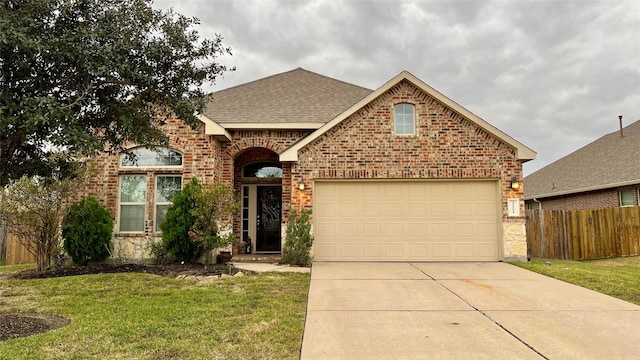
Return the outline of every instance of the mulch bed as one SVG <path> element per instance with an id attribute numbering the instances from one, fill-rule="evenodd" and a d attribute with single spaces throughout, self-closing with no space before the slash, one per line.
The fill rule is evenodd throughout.
<path id="1" fill-rule="evenodd" d="M 162 264 L 156 265 L 134 264 L 96 264 L 85 266 L 73 266 L 55 267 L 39 273 L 35 269 L 28 270 L 6 276 L 10 279 L 33 279 L 72 276 L 92 274 L 111 273 L 130 273 L 134 272 L 151 274 L 168 277 L 177 277 L 181 275 L 209 276 L 225 274 L 230 275 L 235 275 L 239 270 L 235 267 L 222 264 L 217 264 L 206 267 L 201 264 Z"/>
<path id="2" fill-rule="evenodd" d="M 29 336 L 65 326 L 69 324 L 70 320 L 66 318 L 48 314 L 18 313 L 0 313 L 0 341 Z"/>

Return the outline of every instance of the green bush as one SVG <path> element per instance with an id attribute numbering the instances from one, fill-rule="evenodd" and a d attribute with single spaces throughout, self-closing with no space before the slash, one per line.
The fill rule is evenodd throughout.
<path id="1" fill-rule="evenodd" d="M 311 259 L 310 252 L 314 239 L 311 233 L 311 224 L 309 220 L 312 210 L 301 210 L 300 214 L 297 210 L 292 210 L 288 219 L 286 231 L 286 239 L 283 250 L 282 258 L 282 262 L 293 265 L 306 266 L 311 265 Z"/>
<path id="2" fill-rule="evenodd" d="M 71 205 L 63 220 L 62 227 L 62 236 L 64 240 L 64 248 L 71 257 L 74 263 L 82 265 L 86 265 L 89 261 L 102 261 L 109 257 L 111 249 L 111 243 L 113 232 L 113 220 L 111 214 L 94 197 L 88 197 Z"/>
<path id="3" fill-rule="evenodd" d="M 150 253 L 153 264 L 165 264 L 170 262 L 170 257 L 166 250 L 165 250 L 162 242 L 158 242 L 150 241 L 146 247 L 147 251 Z"/>
<path id="4" fill-rule="evenodd" d="M 163 246 L 165 250 L 179 261 L 184 261 L 190 263 L 194 263 L 197 259 L 201 257 L 205 249 L 202 243 L 196 240 L 193 235 L 192 228 L 196 222 L 196 218 L 193 214 L 192 210 L 195 205 L 195 195 L 201 191 L 201 186 L 195 177 L 189 183 L 185 185 L 181 192 L 174 197 L 172 206 L 168 208 L 165 219 L 160 225 L 162 232 Z"/>

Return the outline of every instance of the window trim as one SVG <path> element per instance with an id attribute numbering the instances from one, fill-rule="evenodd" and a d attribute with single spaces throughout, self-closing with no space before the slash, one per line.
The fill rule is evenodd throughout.
<path id="1" fill-rule="evenodd" d="M 417 125 L 416 105 L 412 103 L 402 102 L 404 103 L 399 103 L 394 105 L 393 114 L 394 120 L 393 127 L 394 135 L 399 136 L 415 136 L 417 132 L 417 128 L 416 123 Z M 412 118 L 412 133 L 405 132 L 399 133 L 398 130 L 398 112 L 399 107 L 409 106 L 413 112 L 411 112 Z M 408 125 L 404 124 L 401 126 L 405 127 Z M 403 115 L 408 115 L 406 114 L 400 114 Z"/>
<path id="2" fill-rule="evenodd" d="M 145 225 L 147 214 L 147 209 L 148 185 L 148 177 L 143 174 L 119 174 L 118 191 L 118 233 L 135 234 L 140 234 L 145 233 Z M 122 179 L 125 177 L 143 177 L 145 184 L 145 200 L 141 202 L 122 202 Z M 144 211 L 143 215 L 142 228 L 141 230 L 122 230 L 122 217 L 123 213 L 122 209 L 123 205 L 126 206 L 142 206 Z"/>
<path id="3" fill-rule="evenodd" d="M 184 185 L 183 178 L 183 174 L 159 174 L 155 176 L 153 203 L 153 209 L 154 214 L 153 221 L 154 222 L 153 227 L 155 233 L 162 233 L 161 229 L 159 228 L 160 222 L 157 221 L 158 207 L 160 205 L 167 205 L 171 206 L 173 203 L 172 201 L 168 202 L 159 202 L 157 197 L 159 188 L 158 183 L 159 178 L 166 178 L 171 177 L 176 178 L 180 178 L 180 189 L 182 190 Z"/>

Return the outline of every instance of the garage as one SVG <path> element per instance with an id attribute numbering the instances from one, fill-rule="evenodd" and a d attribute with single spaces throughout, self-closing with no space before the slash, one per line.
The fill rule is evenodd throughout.
<path id="1" fill-rule="evenodd" d="M 497 181 L 394 181 L 315 181 L 313 195 L 314 260 L 320 261 L 499 261 L 501 235 L 499 229 L 501 217 Z"/>

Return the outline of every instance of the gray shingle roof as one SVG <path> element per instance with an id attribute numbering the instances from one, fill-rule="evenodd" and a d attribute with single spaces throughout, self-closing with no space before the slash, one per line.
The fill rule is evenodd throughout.
<path id="1" fill-rule="evenodd" d="M 525 199 L 540 198 L 569 194 L 633 184 L 640 183 L 640 119 L 622 129 L 624 136 L 621 139 L 619 130 L 606 135 L 526 177 L 524 181 Z"/>
<path id="2" fill-rule="evenodd" d="M 372 90 L 321 75 L 301 68 L 289 71 L 212 93 L 212 99 L 207 103 L 204 113 L 208 118 L 220 124 L 247 123 L 326 123 L 372 92 Z"/>

